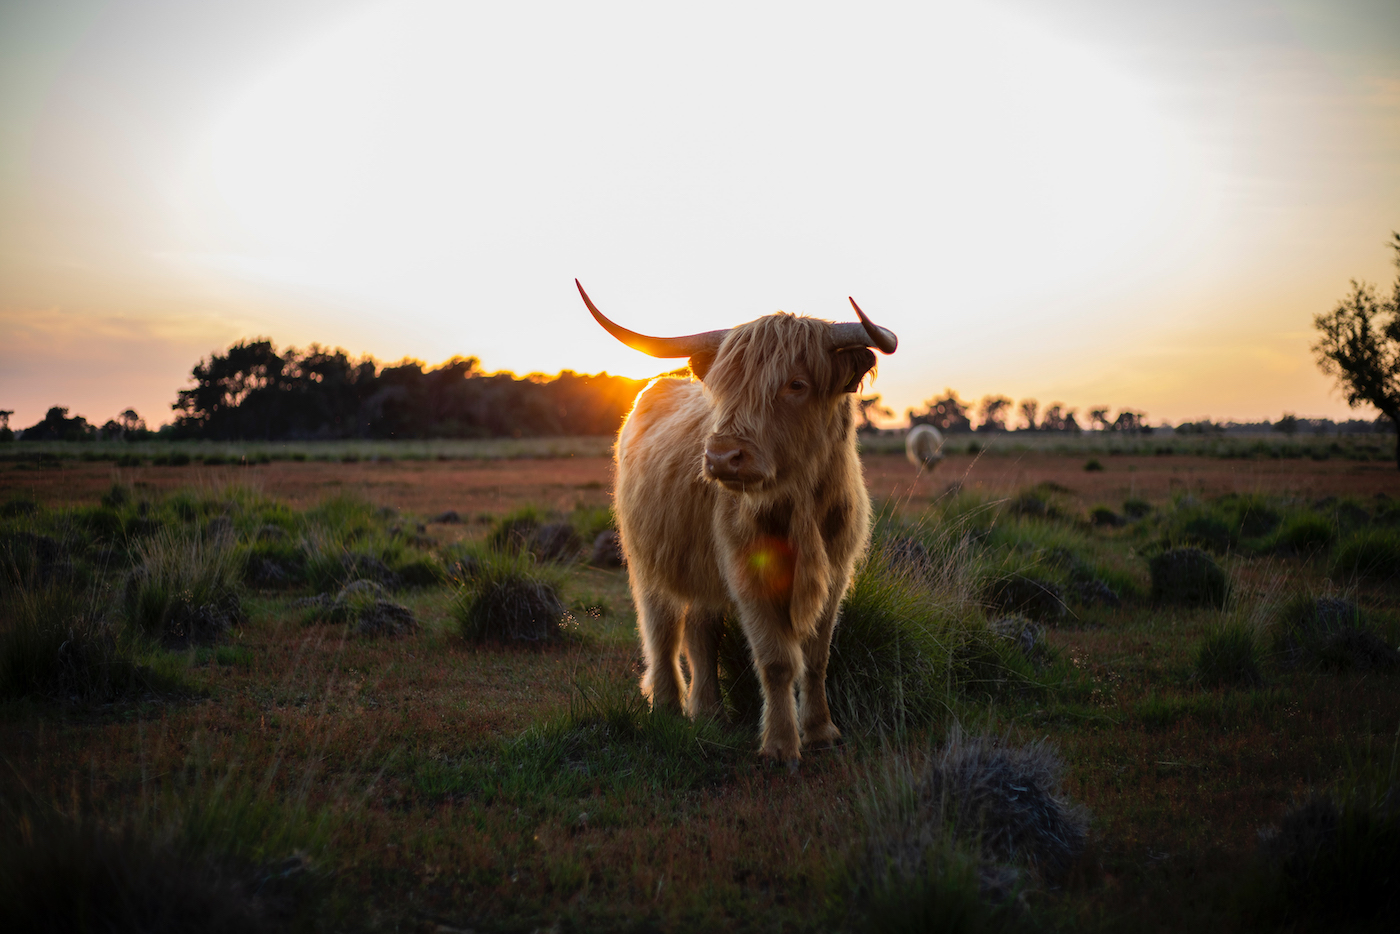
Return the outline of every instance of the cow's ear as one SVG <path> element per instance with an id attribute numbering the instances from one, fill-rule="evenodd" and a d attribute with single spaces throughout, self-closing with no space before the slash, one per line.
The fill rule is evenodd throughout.
<path id="1" fill-rule="evenodd" d="M 689 357 L 688 365 L 697 378 L 703 381 L 708 371 L 714 362 L 716 357 L 716 353 L 712 351 L 705 351 Z"/>
<path id="2" fill-rule="evenodd" d="M 876 361 L 875 355 L 870 349 L 863 347 L 842 349 L 835 354 L 835 384 L 833 388 L 848 393 L 857 392 L 863 379 L 869 371 L 875 367 Z"/>

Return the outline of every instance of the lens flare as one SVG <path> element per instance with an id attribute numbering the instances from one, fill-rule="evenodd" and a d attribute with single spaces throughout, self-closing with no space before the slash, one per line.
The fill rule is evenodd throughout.
<path id="1" fill-rule="evenodd" d="M 753 542 L 746 554 L 746 564 L 758 591 L 765 597 L 772 599 L 782 599 L 790 596 L 794 571 L 794 556 L 792 548 L 787 540 L 771 536 L 761 536 Z"/>

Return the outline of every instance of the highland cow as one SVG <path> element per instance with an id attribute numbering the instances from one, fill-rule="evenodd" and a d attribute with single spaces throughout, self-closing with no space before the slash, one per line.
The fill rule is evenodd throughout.
<path id="1" fill-rule="evenodd" d="M 906 437 L 906 455 L 911 464 L 922 470 L 935 468 L 944 457 L 942 450 L 944 440 L 942 434 L 933 426 L 926 424 L 920 424 L 911 428 Z"/>
<path id="2" fill-rule="evenodd" d="M 616 513 L 629 571 L 646 667 L 641 687 L 656 708 L 684 709 L 692 718 L 722 714 L 717 655 L 726 614 L 738 616 L 764 694 L 760 755 L 795 765 L 802 745 L 827 745 L 840 739 L 826 700 L 825 675 L 837 612 L 869 537 L 870 505 L 857 452 L 853 396 L 875 364 L 872 346 L 888 354 L 897 349 L 896 335 L 873 324 L 851 300 L 861 322 L 835 323 L 778 312 L 733 328 L 676 338 L 646 337 L 612 323 L 578 287 L 594 319 L 623 343 L 657 357 L 687 357 L 696 379 L 656 378 L 639 395 L 616 440 Z M 691 673 L 687 690 L 679 661 L 683 650 Z"/>

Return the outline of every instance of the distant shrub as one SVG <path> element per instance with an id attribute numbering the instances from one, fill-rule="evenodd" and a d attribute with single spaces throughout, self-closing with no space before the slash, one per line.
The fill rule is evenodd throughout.
<path id="1" fill-rule="evenodd" d="M 1254 686 L 1262 683 L 1263 679 L 1260 667 L 1260 652 L 1254 633 L 1246 624 L 1234 623 L 1220 627 L 1209 633 L 1198 647 L 1194 672 L 1200 684 L 1207 687 L 1228 686 Z"/>
<path id="2" fill-rule="evenodd" d="M 526 554 L 489 553 L 483 556 L 475 575 L 466 580 L 453 602 L 452 611 L 459 624 L 462 637 L 473 642 L 548 642 L 561 638 L 566 609 L 561 597 L 557 574 L 539 566 Z"/>
<path id="3" fill-rule="evenodd" d="M 1151 600 L 1156 605 L 1223 607 L 1228 597 L 1229 581 L 1225 571 L 1205 552 L 1195 548 L 1176 548 L 1161 553 L 1148 560 L 1152 580 Z"/>
<path id="4" fill-rule="evenodd" d="M 1344 577 L 1361 576 L 1379 580 L 1400 581 L 1400 531 L 1384 528 L 1372 528 L 1355 532 L 1343 540 L 1336 548 L 1331 565 L 1332 575 Z"/>
<path id="5" fill-rule="evenodd" d="M 1151 514 L 1153 508 L 1150 502 L 1136 498 L 1130 498 L 1123 503 L 1123 513 L 1129 518 L 1134 520 L 1143 518 Z"/>
<path id="6" fill-rule="evenodd" d="M 1110 508 L 1105 506 L 1096 506 L 1090 512 L 1090 520 L 1093 525 L 1101 527 L 1118 527 L 1125 524 L 1125 519 Z"/>
<path id="7" fill-rule="evenodd" d="M 1105 469 L 1104 465 L 1096 458 L 1092 458 L 1086 462 L 1083 469 L 1087 472 L 1097 472 L 1104 471 Z"/>

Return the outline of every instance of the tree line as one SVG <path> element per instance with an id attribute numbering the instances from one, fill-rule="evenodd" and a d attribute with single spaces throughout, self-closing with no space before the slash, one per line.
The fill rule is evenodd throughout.
<path id="1" fill-rule="evenodd" d="M 344 350 L 319 347 L 277 349 L 269 339 L 243 340 L 196 363 L 191 373 L 193 385 L 178 392 L 174 421 L 159 430 L 159 438 L 227 440 L 400 439 L 515 437 L 611 434 L 617 430 L 645 381 L 603 374 L 589 375 L 566 370 L 556 375 L 485 373 L 476 357 L 455 357 L 434 368 L 412 359 L 382 366 L 370 356 L 352 360 Z M 43 421 L 22 431 L 23 440 L 84 440 L 149 437 L 155 435 L 132 409 L 99 428 L 61 407 L 53 407 Z"/>

